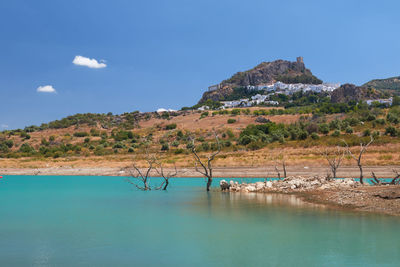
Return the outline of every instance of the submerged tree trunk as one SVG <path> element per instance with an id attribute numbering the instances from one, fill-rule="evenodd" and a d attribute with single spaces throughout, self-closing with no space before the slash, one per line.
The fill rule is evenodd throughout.
<path id="1" fill-rule="evenodd" d="M 208 177 L 206 190 L 209 191 L 210 191 L 210 189 L 212 182 L 212 177 Z"/>
<path id="2" fill-rule="evenodd" d="M 169 182 L 167 178 L 165 181 L 165 186 L 164 184 L 163 190 L 167 190 L 167 188 L 169 184 Z"/>

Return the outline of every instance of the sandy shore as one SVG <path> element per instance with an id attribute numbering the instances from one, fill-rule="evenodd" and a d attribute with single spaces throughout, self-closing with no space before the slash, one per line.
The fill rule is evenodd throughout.
<path id="1" fill-rule="evenodd" d="M 123 171 L 121 168 L 113 167 L 79 167 L 62 166 L 58 167 L 38 168 L 0 168 L 0 175 L 73 175 L 96 176 L 128 176 L 128 172 Z M 259 167 L 252 167 L 215 167 L 213 170 L 214 177 L 229 178 L 234 178 L 253 177 L 257 178 L 272 177 L 277 177 L 277 174 L 273 166 Z M 308 167 L 300 166 L 287 166 L 287 176 L 305 176 L 326 175 L 328 170 L 326 166 L 321 167 L 313 166 Z M 366 177 L 370 177 L 373 170 L 379 178 L 389 178 L 393 177 L 393 169 L 400 169 L 400 166 L 366 166 L 364 169 L 364 173 Z M 357 178 L 359 175 L 359 171 L 357 167 L 349 166 L 344 166 L 339 169 L 338 173 L 338 177 L 347 178 Z M 201 175 L 193 168 L 178 168 L 179 173 L 178 177 L 200 177 Z M 165 168 L 165 172 L 174 171 L 171 169 Z M 156 172 L 151 172 L 152 176 L 158 176 Z"/>

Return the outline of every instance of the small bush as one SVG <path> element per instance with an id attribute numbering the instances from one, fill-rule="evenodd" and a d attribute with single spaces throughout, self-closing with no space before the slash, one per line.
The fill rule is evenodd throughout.
<path id="1" fill-rule="evenodd" d="M 393 137 L 397 136 L 397 132 L 395 128 L 396 127 L 390 126 L 388 126 L 385 130 L 385 135 L 389 135 Z"/>
<path id="2" fill-rule="evenodd" d="M 339 137 L 340 135 L 340 131 L 339 130 L 335 130 L 332 134 L 333 137 Z"/>
<path id="3" fill-rule="evenodd" d="M 176 149 L 174 152 L 174 154 L 182 154 L 184 151 L 184 149 L 180 148 L 181 149 Z"/>
<path id="4" fill-rule="evenodd" d="M 85 137 L 90 135 L 86 132 L 75 132 L 73 135 L 73 136 L 78 137 Z"/>
<path id="5" fill-rule="evenodd" d="M 167 144 L 163 144 L 161 148 L 161 151 L 168 151 L 169 149 L 169 145 Z"/>
<path id="6" fill-rule="evenodd" d="M 228 124 L 232 124 L 236 122 L 236 120 L 234 119 L 228 119 L 227 122 Z"/>
<path id="7" fill-rule="evenodd" d="M 345 129 L 345 132 L 348 134 L 352 134 L 353 132 L 353 128 L 349 126 Z"/>
<path id="8" fill-rule="evenodd" d="M 176 129 L 177 125 L 176 123 L 174 123 L 166 125 L 165 129 L 167 130 L 171 130 Z"/>
<path id="9" fill-rule="evenodd" d="M 314 132 L 311 134 L 311 138 L 314 140 L 318 140 L 320 138 L 318 134 Z"/>

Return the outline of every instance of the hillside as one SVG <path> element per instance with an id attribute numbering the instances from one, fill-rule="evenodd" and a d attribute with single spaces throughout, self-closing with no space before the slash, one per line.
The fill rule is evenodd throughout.
<path id="1" fill-rule="evenodd" d="M 375 135 L 374 148 L 365 155 L 366 165 L 395 165 L 400 159 L 398 153 L 400 146 L 400 111 L 399 107 L 385 108 L 376 108 L 359 105 L 347 106 L 325 103 L 321 106 L 294 108 L 274 108 L 260 107 L 207 111 L 187 111 L 156 113 L 140 113 L 136 112 L 119 115 L 105 114 L 79 114 L 38 126 L 27 127 L 23 130 L 12 130 L 0 132 L 0 168 L 29 168 L 69 166 L 74 167 L 110 167 L 121 168 L 130 164 L 134 158 L 140 165 L 145 165 L 144 159 L 146 149 L 158 155 L 167 166 L 193 167 L 193 160 L 189 149 L 194 137 L 197 150 L 204 156 L 216 150 L 217 145 L 211 131 L 215 130 L 220 137 L 221 151 L 214 165 L 224 167 L 257 166 L 273 165 L 277 158 L 284 155 L 294 165 L 320 166 L 326 163 L 320 153 L 321 149 L 328 147 L 334 148 L 339 144 L 343 144 L 343 139 L 351 146 L 358 146 L 361 140 L 369 140 L 368 135 Z M 349 159 L 346 164 L 353 163 Z"/>
<path id="2" fill-rule="evenodd" d="M 345 84 L 340 87 L 334 90 L 331 95 L 331 101 L 334 103 L 348 103 L 349 101 L 353 101 L 357 102 L 361 100 L 374 99 L 378 99 L 383 97 L 383 94 L 379 91 L 375 90 L 374 88 L 360 87 L 353 84 Z"/>
<path id="3" fill-rule="evenodd" d="M 400 76 L 396 76 L 398 77 L 393 77 L 385 79 L 378 79 L 372 80 L 364 84 L 363 86 L 369 88 L 374 88 L 383 92 L 392 93 L 399 95 L 400 95 Z"/>
<path id="4" fill-rule="evenodd" d="M 278 81 L 286 83 L 297 83 L 320 84 L 323 82 L 313 75 L 311 71 L 305 67 L 302 57 L 298 57 L 297 61 L 293 62 L 282 60 L 278 60 L 271 62 L 263 62 L 257 66 L 249 70 L 243 72 L 239 72 L 235 74 L 230 78 L 221 82 L 218 90 L 205 92 L 199 102 L 202 103 L 209 99 L 216 101 L 223 100 L 229 97 L 233 93 L 235 88 L 242 88 L 251 85 L 269 84 Z"/>

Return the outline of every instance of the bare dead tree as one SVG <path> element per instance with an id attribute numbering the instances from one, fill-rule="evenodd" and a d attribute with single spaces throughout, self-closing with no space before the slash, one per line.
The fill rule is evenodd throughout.
<path id="1" fill-rule="evenodd" d="M 133 170 L 129 168 L 127 168 L 128 172 L 129 172 L 131 177 L 126 179 L 128 182 L 134 185 L 140 190 L 147 191 L 152 190 L 151 186 L 149 184 L 149 177 L 151 170 L 153 170 L 155 165 L 157 161 L 156 157 L 151 155 L 146 150 L 146 158 L 147 166 L 144 171 L 137 167 L 137 166 L 133 161 Z M 136 182 L 138 182 L 142 185 L 137 185 L 139 184 Z"/>
<path id="2" fill-rule="evenodd" d="M 391 182 L 383 182 L 377 178 L 377 177 L 374 172 L 371 172 L 372 174 L 373 179 L 372 182 L 374 185 L 399 185 L 400 183 L 400 173 L 397 171 L 393 169 L 394 174 L 395 172 L 395 177 L 393 178 Z"/>
<path id="3" fill-rule="evenodd" d="M 363 173 L 362 158 L 363 155 L 369 146 L 374 140 L 372 136 L 370 136 L 370 141 L 366 144 L 360 143 L 360 150 L 358 156 L 355 156 L 351 151 L 347 143 L 346 143 L 344 139 L 343 141 L 345 144 L 346 145 L 348 154 L 355 160 L 360 171 L 360 183 L 363 184 L 364 184 L 363 177 L 364 179 Z"/>
<path id="4" fill-rule="evenodd" d="M 275 170 L 277 173 L 278 179 L 281 179 L 281 175 L 279 170 L 275 164 L 274 168 L 275 166 Z"/>
<path id="5" fill-rule="evenodd" d="M 333 178 L 337 178 L 337 171 L 341 164 L 345 156 L 346 152 L 346 151 L 338 146 L 337 147 L 335 150 L 331 150 L 325 149 L 324 151 L 320 152 L 325 158 L 328 162 L 330 169 L 332 173 Z M 327 177 L 328 181 L 330 178 L 329 176 L 329 178 Z"/>
<path id="6" fill-rule="evenodd" d="M 157 188 L 155 189 L 161 190 L 159 189 L 166 190 L 169 184 L 169 179 L 173 177 L 176 177 L 178 173 L 176 166 L 175 164 L 174 167 L 175 171 L 174 172 L 170 172 L 166 174 L 164 173 L 164 169 L 161 163 L 158 164 L 160 170 L 156 169 L 157 172 L 162 176 L 164 180 L 162 184 Z"/>
<path id="7" fill-rule="evenodd" d="M 275 170 L 277 173 L 279 179 L 281 179 L 281 175 L 280 171 L 277 166 L 278 165 L 282 165 L 283 177 L 284 178 L 288 177 L 287 176 L 286 166 L 286 162 L 285 157 L 281 155 L 279 158 L 279 160 L 275 160 L 275 167 L 274 165 Z"/>
<path id="8" fill-rule="evenodd" d="M 209 191 L 211 186 L 213 177 L 213 173 L 212 162 L 215 158 L 220 152 L 221 151 L 221 147 L 220 142 L 218 136 L 214 130 L 214 134 L 217 145 L 217 151 L 213 153 L 207 157 L 207 162 L 203 162 L 197 152 L 196 149 L 194 138 L 192 138 L 192 144 L 191 151 L 195 161 L 195 170 L 199 173 L 201 174 L 207 179 L 206 190 Z M 201 169 L 199 169 L 198 165 L 200 165 Z"/>

